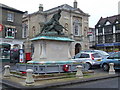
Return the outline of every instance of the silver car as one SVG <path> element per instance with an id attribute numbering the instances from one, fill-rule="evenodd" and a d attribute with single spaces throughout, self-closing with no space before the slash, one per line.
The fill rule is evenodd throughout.
<path id="1" fill-rule="evenodd" d="M 79 52 L 94 52 L 99 54 L 102 58 L 103 59 L 107 58 L 109 55 L 107 52 L 100 50 L 82 50 Z"/>
<path id="2" fill-rule="evenodd" d="M 87 68 L 89 69 L 93 66 L 100 65 L 101 61 L 102 61 L 102 57 L 97 53 L 91 52 L 81 52 L 77 54 L 74 56 L 75 57 L 71 59 L 77 62 L 83 62 L 87 64 Z"/>

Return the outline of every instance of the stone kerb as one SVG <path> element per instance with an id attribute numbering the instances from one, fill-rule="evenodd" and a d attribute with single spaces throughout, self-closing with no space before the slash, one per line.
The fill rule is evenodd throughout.
<path id="1" fill-rule="evenodd" d="M 115 74 L 114 65 L 114 63 L 109 63 L 110 69 L 109 70 L 109 74 Z"/>
<path id="2" fill-rule="evenodd" d="M 34 79 L 32 75 L 33 71 L 32 69 L 27 69 L 26 72 L 27 72 L 27 76 L 25 81 L 26 83 L 26 85 L 34 85 Z"/>

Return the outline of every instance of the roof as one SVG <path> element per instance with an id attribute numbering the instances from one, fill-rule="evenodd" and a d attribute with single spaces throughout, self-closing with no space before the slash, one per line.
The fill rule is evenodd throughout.
<path id="1" fill-rule="evenodd" d="M 17 12 L 21 13 L 25 13 L 24 12 L 16 9 L 12 7 L 8 6 L 4 4 L 1 4 L 0 2 L 0 7 L 4 8 L 2 9 L 7 9 L 8 10 Z"/>
<path id="2" fill-rule="evenodd" d="M 85 13 L 80 9 L 79 8 L 75 8 L 67 4 L 63 4 L 63 5 L 58 6 L 48 10 L 44 11 L 45 12 L 56 11 L 54 10 L 63 9 L 68 11 L 72 11 L 80 14 L 89 15 Z"/>
<path id="3" fill-rule="evenodd" d="M 101 17 L 97 24 L 96 25 L 96 26 L 99 25 L 103 26 L 108 20 L 111 24 L 114 24 L 117 19 L 120 23 L 120 14 L 117 15 L 116 15 L 104 18 Z"/>
<path id="4" fill-rule="evenodd" d="M 80 14 L 90 16 L 88 14 L 83 12 L 81 9 L 77 8 L 75 8 L 67 4 L 65 4 L 52 8 L 51 9 L 40 12 L 38 11 L 31 14 L 42 13 L 48 13 L 46 14 L 51 13 L 58 11 L 59 9 L 69 11 Z"/>
<path id="5" fill-rule="evenodd" d="M 50 40 L 63 41 L 75 41 L 71 39 L 66 37 L 62 37 L 52 36 L 38 36 L 36 37 L 31 39 L 32 41 L 39 40 Z"/>

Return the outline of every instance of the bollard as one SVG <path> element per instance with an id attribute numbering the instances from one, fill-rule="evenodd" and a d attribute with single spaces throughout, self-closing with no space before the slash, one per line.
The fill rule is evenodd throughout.
<path id="1" fill-rule="evenodd" d="M 10 66 L 9 65 L 5 65 L 4 68 L 5 68 L 4 75 L 5 78 L 9 78 L 10 76 Z"/>
<path id="2" fill-rule="evenodd" d="M 27 76 L 25 81 L 26 83 L 26 85 L 33 85 L 34 84 L 34 80 L 32 75 L 33 71 L 32 69 L 27 69 L 26 72 L 27 72 Z"/>
<path id="3" fill-rule="evenodd" d="M 109 70 L 109 74 L 115 74 L 114 65 L 114 63 L 109 63 L 110 69 Z"/>
<path id="4" fill-rule="evenodd" d="M 76 66 L 77 70 L 76 75 L 76 77 L 83 78 L 82 67 L 83 66 L 80 65 Z"/>

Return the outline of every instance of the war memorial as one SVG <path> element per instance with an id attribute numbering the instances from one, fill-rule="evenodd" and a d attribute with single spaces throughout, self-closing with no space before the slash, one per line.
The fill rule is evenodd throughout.
<path id="1" fill-rule="evenodd" d="M 51 19 L 47 22 L 45 22 L 43 27 L 40 33 L 35 37 L 31 39 L 32 43 L 33 43 L 35 48 L 34 47 L 34 52 L 32 58 L 32 60 L 27 62 L 28 63 L 24 63 L 26 64 L 20 63 L 16 64 L 18 72 L 19 71 L 26 71 L 26 69 L 33 69 L 34 73 L 43 73 L 64 72 L 71 71 L 76 71 L 76 66 L 80 64 L 83 65 L 85 64 L 83 62 L 79 62 L 79 63 L 70 59 L 72 58 L 70 52 L 71 42 L 73 42 L 75 41 L 71 39 L 64 35 L 63 30 L 68 30 L 62 26 L 59 22 L 59 20 L 61 16 L 61 10 L 59 9 L 57 13 L 53 15 Z"/>

